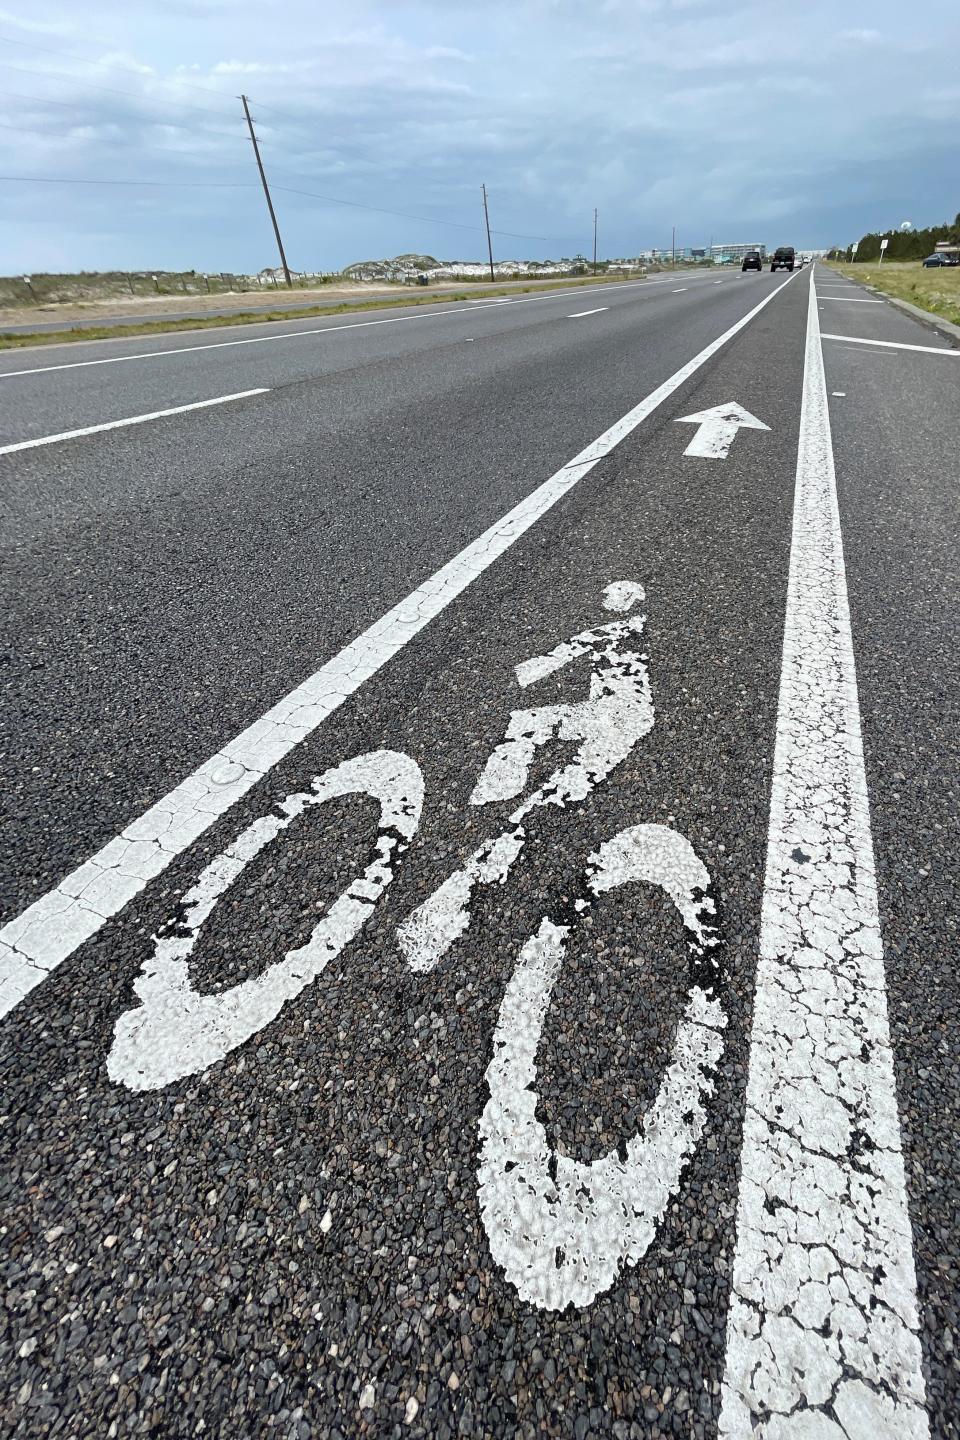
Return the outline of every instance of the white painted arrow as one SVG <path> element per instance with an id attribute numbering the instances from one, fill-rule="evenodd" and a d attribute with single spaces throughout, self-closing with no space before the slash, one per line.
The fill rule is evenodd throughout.
<path id="1" fill-rule="evenodd" d="M 736 402 L 727 402 L 715 407 L 684 417 L 678 417 L 675 423 L 694 423 L 700 426 L 684 453 L 690 456 L 714 459 L 726 459 L 739 428 L 748 428 L 766 431 L 770 428 Z"/>

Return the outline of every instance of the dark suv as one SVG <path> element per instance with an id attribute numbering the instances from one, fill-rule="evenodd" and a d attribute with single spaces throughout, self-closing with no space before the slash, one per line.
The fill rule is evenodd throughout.
<path id="1" fill-rule="evenodd" d="M 795 252 L 794 247 L 777 247 L 771 260 L 771 272 L 776 271 L 779 267 L 792 271 L 795 263 Z"/>
<path id="2" fill-rule="evenodd" d="M 742 271 L 753 269 L 760 271 L 762 270 L 762 258 L 758 250 L 752 250 L 745 253 L 742 263 Z"/>

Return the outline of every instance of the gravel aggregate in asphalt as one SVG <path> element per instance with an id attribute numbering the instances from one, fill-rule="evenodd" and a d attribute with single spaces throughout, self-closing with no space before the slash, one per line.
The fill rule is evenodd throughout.
<path id="1" fill-rule="evenodd" d="M 788 570 L 807 284 L 799 279 L 438 618 L 9 1016 L 1 1033 L 0 1206 L 6 1254 L 0 1344 L 7 1423 L 19 1437 L 179 1435 L 628 1437 L 715 1440 L 720 1402 Z M 334 414 L 269 465 L 254 415 L 211 419 L 212 450 L 186 437 L 180 463 L 198 487 L 166 516 L 158 501 L 177 464 L 151 437 L 100 440 L 73 473 L 65 456 L 21 462 L 17 472 L 53 507 L 14 551 L 9 818 L 3 871 L 10 914 L 50 885 L 389 604 L 577 450 L 576 412 L 590 413 L 597 433 L 656 382 L 702 343 L 699 318 L 656 354 L 637 355 L 626 317 L 610 342 L 546 357 L 535 406 L 532 335 L 497 383 L 482 360 L 473 391 L 456 399 L 428 354 L 402 378 L 339 376 L 323 402 Z M 521 947 L 544 915 L 573 915 L 589 853 L 623 827 L 644 822 L 674 826 L 706 864 L 721 903 L 726 1036 L 702 1135 L 647 1252 L 589 1307 L 549 1313 L 521 1300 L 492 1259 L 477 1198 L 478 1128 L 497 1012 Z M 827 355 L 829 382 L 857 400 L 833 420 L 880 889 L 895 1061 L 919 1283 L 931 1435 L 957 1436 L 957 1248 L 956 739 L 956 507 L 946 482 L 958 411 L 917 402 L 913 369 L 863 380 L 863 358 Z M 359 937 L 260 1034 L 205 1073 L 141 1094 L 109 1081 L 105 1056 L 156 934 L 201 870 L 251 821 L 345 758 L 383 747 L 408 753 L 422 769 L 427 791 L 420 829 Z M 516 706 L 581 698 L 588 679 L 584 661 L 521 692 L 512 667 L 603 620 L 602 588 L 620 578 L 642 582 L 655 727 L 585 801 L 530 813 L 525 850 L 507 885 L 478 888 L 469 929 L 431 973 L 411 973 L 396 943 L 397 924 L 504 822 L 510 803 L 471 806 L 470 791 Z M 558 1154 L 594 1162 L 640 1129 L 670 1054 L 687 981 L 686 937 L 673 905 L 638 884 L 597 899 L 572 932 L 537 1054 L 538 1113 Z M 222 992 L 303 943 L 329 903 L 369 861 L 377 807 L 353 796 L 310 809 L 250 864 L 202 929 L 190 970 L 197 989 Z M 772 428 L 739 434 L 728 462 L 683 457 L 690 432 L 673 418 L 735 398 Z M 404 383 L 437 390 L 437 415 L 423 427 L 400 398 Z M 534 759 L 531 788 L 573 752 L 560 741 Z M 354 438 L 346 427 L 349 387 L 370 384 Z M 717 298 L 713 334 L 729 324 L 730 299 Z M 306 405 L 301 382 L 280 406 Z M 104 472 L 102 516 L 92 482 Z"/>

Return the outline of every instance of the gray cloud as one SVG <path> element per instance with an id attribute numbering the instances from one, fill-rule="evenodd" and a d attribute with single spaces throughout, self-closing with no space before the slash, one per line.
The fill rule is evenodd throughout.
<path id="1" fill-rule="evenodd" d="M 815 0 L 772 24 L 766 0 L 604 0 L 587 14 L 580 0 L 491 1 L 482 7 L 453 0 L 358 0 L 348 9 L 292 0 L 269 17 L 251 0 L 148 0 L 120 12 L 109 0 L 40 0 L 29 8 L 0 10 L 0 173 L 32 180 L 6 183 L 0 270 L 161 265 L 248 270 L 274 261 L 237 95 L 250 93 L 292 261 L 313 268 L 416 247 L 447 256 L 480 253 L 479 184 L 487 181 L 497 228 L 548 240 L 497 239 L 499 253 L 570 253 L 589 244 L 593 205 L 600 207 L 602 249 L 616 255 L 667 241 L 672 224 L 686 243 L 739 236 L 808 245 L 842 242 L 903 214 L 929 222 L 960 210 L 952 142 L 960 116 L 955 64 L 960 18 L 952 0 L 933 0 L 922 31 L 894 0 L 877 0 L 864 27 L 839 22 L 834 4 Z M 302 191 L 476 227 L 473 232 L 373 213 L 290 192 Z M 151 180 L 170 189 L 36 183 L 44 178 Z"/>

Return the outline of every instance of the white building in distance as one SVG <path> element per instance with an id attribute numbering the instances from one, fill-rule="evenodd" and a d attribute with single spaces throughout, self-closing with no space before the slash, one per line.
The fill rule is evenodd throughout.
<path id="1" fill-rule="evenodd" d="M 748 252 L 758 251 L 762 259 L 766 257 L 766 245 L 757 243 L 750 244 L 744 243 L 734 243 L 723 245 L 711 245 L 710 250 L 711 257 L 717 264 L 726 261 L 741 261 Z"/>

